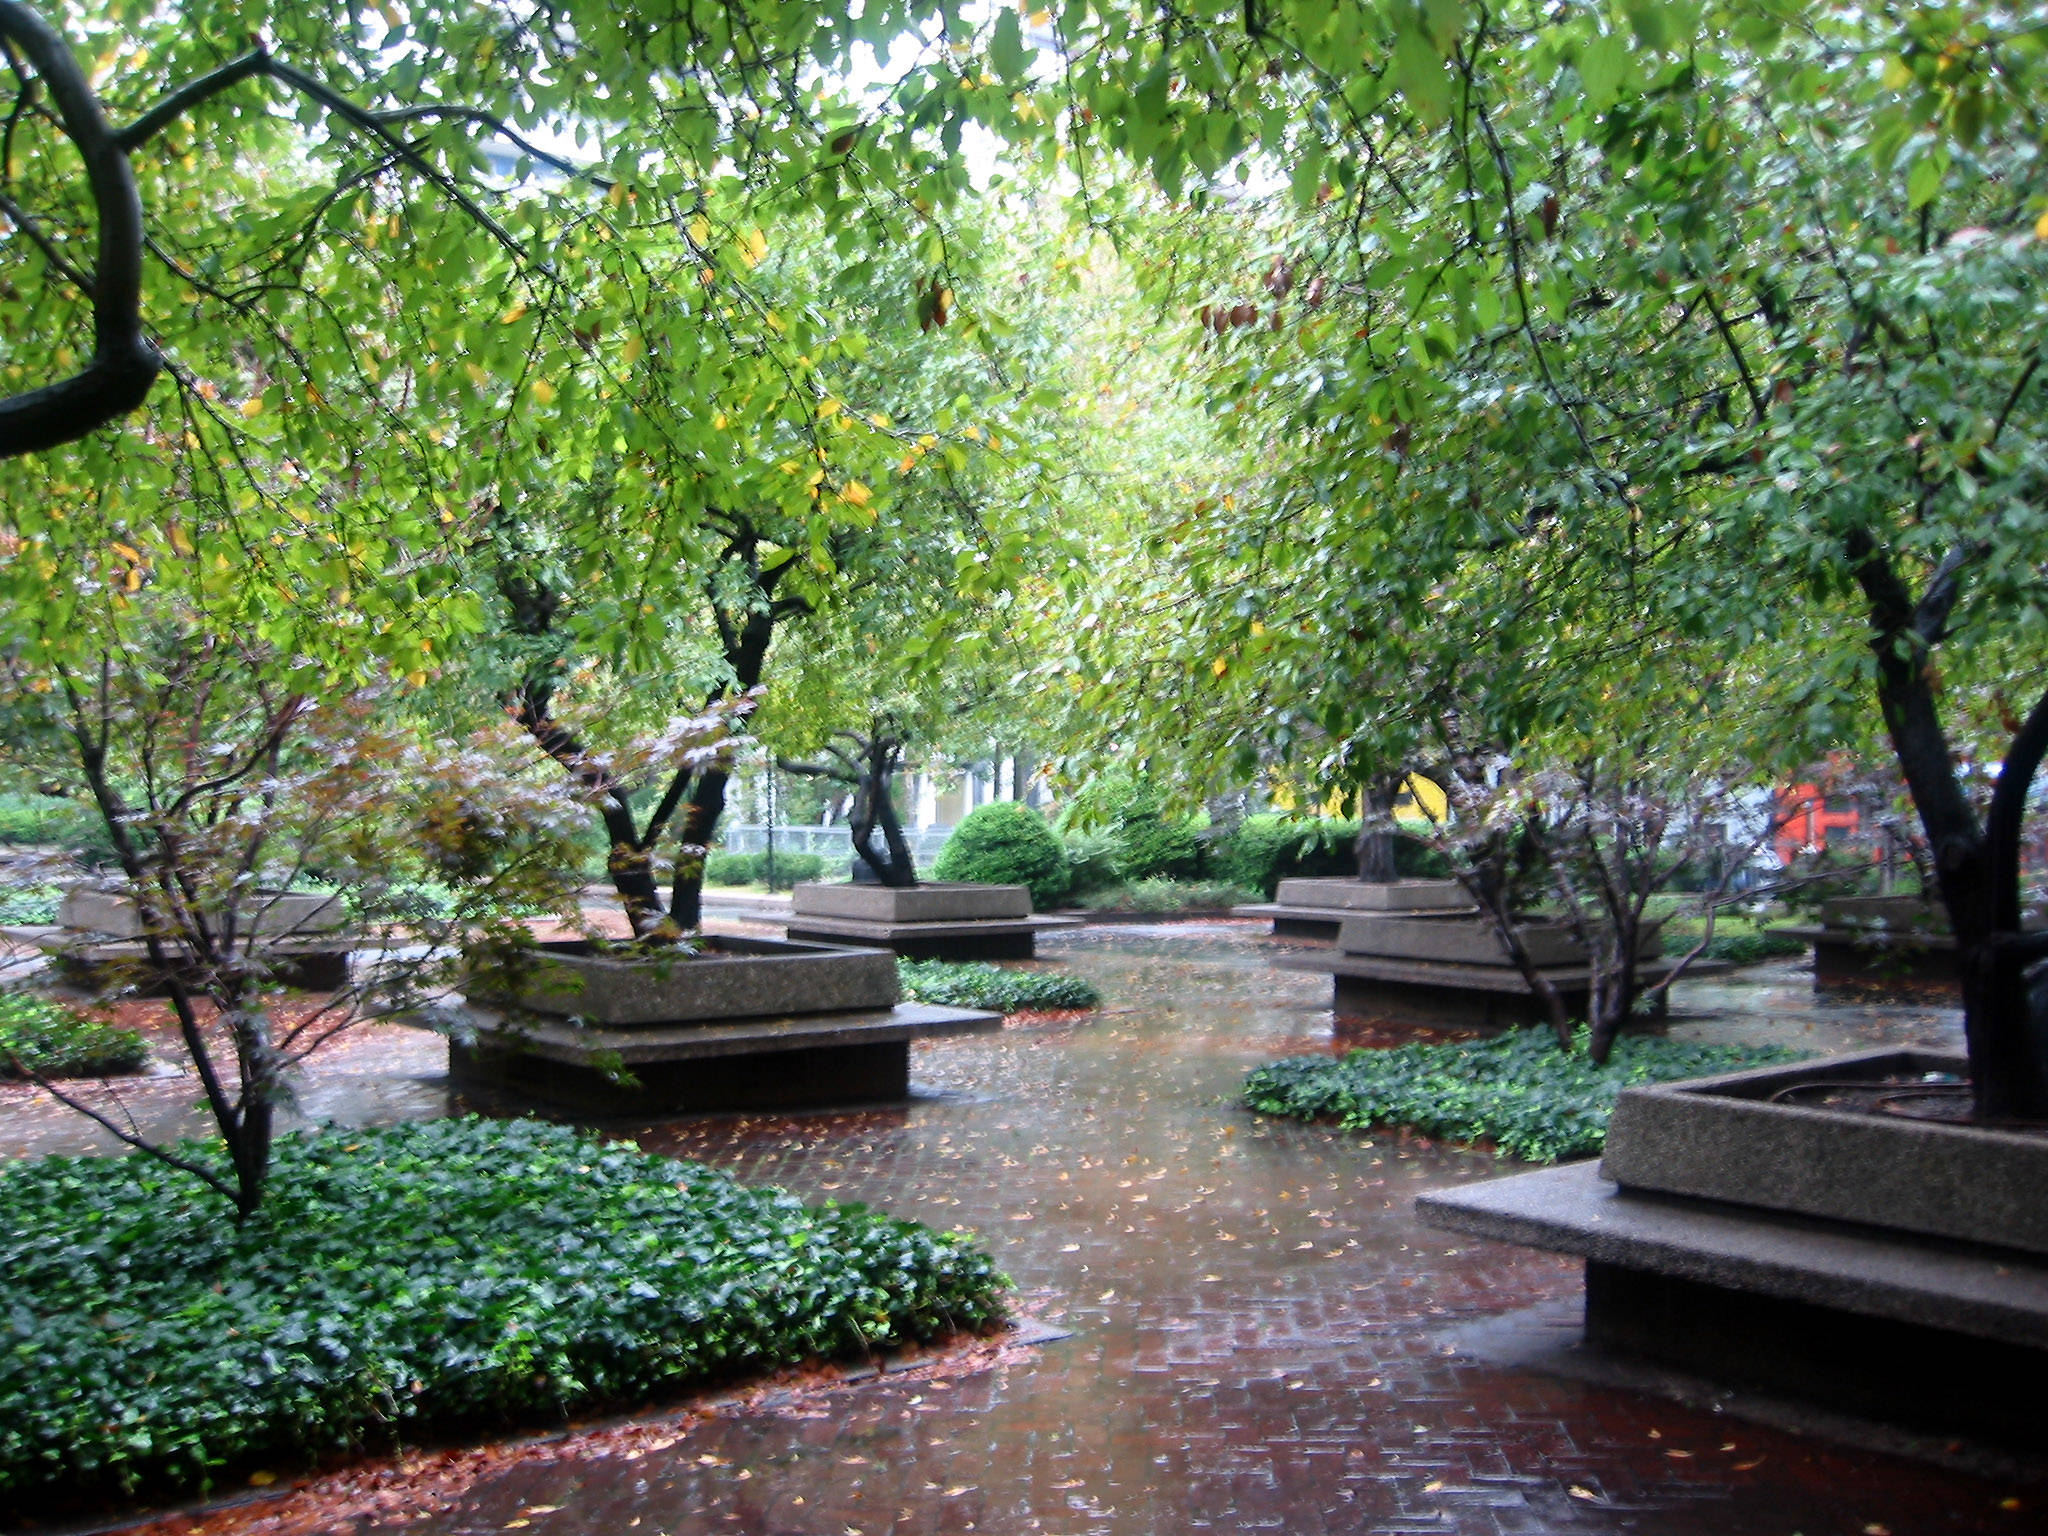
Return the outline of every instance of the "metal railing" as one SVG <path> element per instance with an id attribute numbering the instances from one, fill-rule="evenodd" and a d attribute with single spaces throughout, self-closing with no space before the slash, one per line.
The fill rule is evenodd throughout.
<path id="1" fill-rule="evenodd" d="M 772 830 L 777 853 L 813 854 L 825 858 L 828 869 L 853 857 L 850 833 L 844 824 L 829 826 L 777 826 Z M 722 851 L 739 854 L 760 853 L 767 849 L 769 829 L 763 825 L 732 823 L 720 828 L 719 845 Z M 906 829 L 904 834 L 920 870 L 927 870 L 937 858 L 952 828 L 936 826 L 920 830 Z"/>

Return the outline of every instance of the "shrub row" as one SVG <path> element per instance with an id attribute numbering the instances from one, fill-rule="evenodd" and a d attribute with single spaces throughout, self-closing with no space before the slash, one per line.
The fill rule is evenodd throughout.
<path id="1" fill-rule="evenodd" d="M 139 1070 L 147 1058 L 147 1044 L 138 1030 L 105 1024 L 42 994 L 20 988 L 0 988 L 0 1079 L 36 1075 L 54 1078 L 105 1076 Z"/>
<path id="2" fill-rule="evenodd" d="M 1548 1029 L 1534 1026 L 1476 1042 L 1425 1044 L 1352 1052 L 1341 1059 L 1319 1056 L 1288 1058 L 1253 1071 L 1245 1081 L 1244 1102 L 1257 1113 L 1303 1120 L 1334 1119 L 1346 1129 L 1396 1126 L 1464 1142 L 1491 1141 L 1503 1156 L 1544 1163 L 1595 1154 L 1602 1148 L 1615 1096 L 1630 1084 L 1670 1081 L 1797 1059 L 1801 1053 L 1782 1048 L 1700 1044 L 1647 1035 L 1625 1035 L 1617 1041 L 1606 1066 L 1594 1065 L 1583 1047 L 1562 1051 Z"/>
<path id="3" fill-rule="evenodd" d="M 961 820 L 934 867 L 934 878 L 1029 885 L 1035 905 L 1042 909 L 1067 900 L 1089 905 L 1127 907 L 1151 900 L 1159 911 L 1203 903 L 1183 895 L 1167 898 L 1165 887 L 1207 885 L 1217 892 L 1215 904 L 1271 898 L 1281 878 L 1355 873 L 1356 821 L 1259 815 L 1246 818 L 1227 834 L 1212 833 L 1193 819 L 1168 817 L 1157 794 L 1136 789 L 1121 800 L 1098 796 L 1076 803 L 1058 835 L 1030 807 L 1006 802 L 982 806 Z M 1404 878 L 1446 875 L 1440 856 L 1410 837 L 1396 842 L 1396 868 Z M 1092 829 L 1074 825 L 1083 809 L 1107 819 Z"/>
<path id="4" fill-rule="evenodd" d="M 1094 986 L 1081 977 L 1066 973 L 1014 970 L 987 963 L 899 960 L 898 969 L 907 998 L 938 1005 L 1016 1012 L 1026 1010 L 1080 1009 L 1097 1007 L 1102 999 Z"/>
<path id="5" fill-rule="evenodd" d="M 1078 904 L 1091 910 L 1150 912 L 1165 914 L 1193 909 L 1225 908 L 1261 900 L 1261 893 L 1257 890 L 1216 880 L 1198 881 L 1144 879 L 1091 892 L 1080 898 Z"/>
<path id="6" fill-rule="evenodd" d="M 852 1206 L 806 1207 L 790 1194 L 539 1122 L 463 1119 L 370 1130 L 321 1130 L 281 1138 L 265 1207 L 241 1225 L 196 1179 L 147 1158 L 51 1158 L 0 1168 L 0 1287 L 12 1314 L 0 1320 L 0 1501 L 18 1511 L 75 1496 L 202 1490 L 228 1470 L 291 1463 L 453 1426 L 553 1419 L 598 1405 L 630 1403 L 690 1381 L 994 1324 L 1007 1283 L 987 1254 L 959 1238 Z"/>
<path id="7" fill-rule="evenodd" d="M 706 857 L 704 880 L 706 885 L 735 886 L 762 883 L 768 879 L 768 859 L 766 853 L 712 853 Z M 824 872 L 825 860 L 821 855 L 779 852 L 775 853 L 773 873 L 776 885 L 782 886 L 820 879 Z"/>

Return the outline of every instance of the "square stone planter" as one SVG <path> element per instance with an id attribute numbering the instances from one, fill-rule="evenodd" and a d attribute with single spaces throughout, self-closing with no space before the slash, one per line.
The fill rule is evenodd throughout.
<path id="1" fill-rule="evenodd" d="M 791 892 L 791 912 L 796 918 L 836 918 L 885 923 L 939 922 L 978 919 L 1012 919 L 1030 917 L 1033 909 L 1026 886 L 949 882 L 898 888 L 875 885 L 810 883 L 796 885 Z"/>
<path id="2" fill-rule="evenodd" d="M 1476 917 L 1464 920 L 1360 914 L 1345 918 L 1336 946 L 1345 953 L 1443 964 L 1508 966 L 1512 965 L 1491 925 Z M 1554 924 L 1526 924 L 1522 938 L 1534 964 L 1540 967 L 1584 966 L 1587 962 L 1586 950 L 1566 927 Z M 1638 952 L 1646 957 L 1657 953 L 1658 935 L 1654 928 L 1643 933 Z"/>
<path id="3" fill-rule="evenodd" d="M 503 964 L 478 964 L 468 991 L 471 1001 L 607 1026 L 639 1026 L 892 1008 L 902 995 L 893 957 L 886 953 L 821 944 L 712 935 L 704 937 L 696 955 L 609 952 L 584 941 L 545 942 Z"/>
<path id="4" fill-rule="evenodd" d="M 1822 924 L 1829 929 L 1867 931 L 1874 935 L 1917 936 L 1947 935 L 1951 929 L 1947 913 L 1939 904 L 1913 896 L 1865 896 L 1834 898 L 1824 901 L 1821 908 Z"/>
<path id="5" fill-rule="evenodd" d="M 1815 1083 L 1872 1084 L 1965 1076 L 1968 1063 L 1959 1055 L 1917 1050 L 1882 1050 L 1673 1084 L 1628 1088 L 1618 1099 L 1602 1164 L 1603 1174 L 1625 1190 L 1684 1195 L 1931 1236 L 1998 1245 L 2048 1256 L 2048 1135 L 1782 1102 L 1779 1097 Z"/>
<path id="6" fill-rule="evenodd" d="M 315 892 L 260 890 L 251 893 L 239 904 L 239 922 L 244 936 L 265 938 L 302 937 L 339 930 L 347 915 L 340 896 Z M 122 940 L 142 937 L 143 927 L 138 907 L 130 892 L 80 884 L 66 890 L 59 909 L 59 922 L 66 928 Z"/>
<path id="7" fill-rule="evenodd" d="M 1875 1052 L 1624 1091 L 1617 1104 L 1603 1161 L 1545 1169 L 1426 1195 L 1416 1205 L 1425 1222 L 1457 1231 L 1582 1256 L 1586 1262 L 1586 1343 L 1622 1358 L 1678 1368 L 1719 1391 L 1733 1384 L 1947 1441 L 1967 1436 L 2035 1451 L 2048 1440 L 2048 1403 L 2037 1386 L 2048 1365 L 2048 1215 L 2039 1196 L 2048 1172 L 2048 1136 L 1781 1100 L 1782 1094 L 1819 1090 L 1862 1094 L 1897 1083 L 1908 1094 L 1930 1076 L 1954 1077 L 1965 1063 L 1954 1053 L 1907 1049 Z"/>
<path id="8" fill-rule="evenodd" d="M 1370 882 L 1344 878 L 1302 877 L 1280 880 L 1273 906 L 1393 914 L 1421 911 L 1472 911 L 1475 905 L 1456 880 L 1409 879 L 1390 882 Z"/>

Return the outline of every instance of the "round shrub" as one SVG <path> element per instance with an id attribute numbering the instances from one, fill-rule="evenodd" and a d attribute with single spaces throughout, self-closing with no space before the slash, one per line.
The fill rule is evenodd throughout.
<path id="1" fill-rule="evenodd" d="M 1071 878 L 1064 848 L 1044 818 L 1029 807 L 1017 802 L 994 802 L 974 810 L 960 822 L 944 846 L 932 870 L 936 880 L 997 884 L 1019 884 L 1028 886 L 1034 906 L 1043 909 L 1064 898 Z"/>

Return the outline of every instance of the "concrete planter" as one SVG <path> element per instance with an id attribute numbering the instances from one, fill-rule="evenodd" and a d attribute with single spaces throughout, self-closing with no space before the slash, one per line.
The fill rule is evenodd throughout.
<path id="1" fill-rule="evenodd" d="M 714 935 L 696 955 L 605 953 L 582 941 L 541 944 L 506 967 L 480 968 L 468 992 L 472 1001 L 608 1026 L 639 1026 L 892 1008 L 901 997 L 894 957 L 884 952 L 810 943 L 752 939 Z"/>
<path id="2" fill-rule="evenodd" d="M 265 938 L 302 937 L 333 932 L 341 927 L 347 914 L 339 896 L 313 892 L 261 890 L 250 893 L 239 906 L 239 929 L 244 936 Z M 65 928 L 122 940 L 140 938 L 144 929 L 136 902 L 129 892 L 82 885 L 68 888 L 60 905 L 59 920 Z"/>
<path id="3" fill-rule="evenodd" d="M 958 883 L 926 883 L 906 889 L 874 885 L 810 883 L 796 885 L 791 894 L 791 914 L 798 918 L 833 918 L 882 923 L 949 922 L 979 919 L 1013 919 L 1031 916 L 1032 906 L 1026 886 Z"/>
<path id="4" fill-rule="evenodd" d="M 1626 1089 L 1620 1096 L 1611 1123 L 1601 1171 L 1623 1189 L 1703 1198 L 1929 1236 L 1992 1244 L 2048 1255 L 2048 1207 L 2038 1195 L 2048 1184 L 2048 1136 L 1774 1101 L 1774 1096 L 1810 1083 L 1871 1083 L 1966 1074 L 1966 1061 L 1958 1055 L 1918 1050 L 1885 1050 L 1673 1084 Z"/>
<path id="5" fill-rule="evenodd" d="M 1821 909 L 1822 923 L 1828 928 L 1902 937 L 1913 935 L 1946 935 L 1951 931 L 1947 912 L 1937 903 L 1910 896 L 1835 897 L 1824 902 Z"/>
<path id="6" fill-rule="evenodd" d="M 1285 878 L 1278 883 L 1274 906 L 1394 914 L 1421 911 L 1471 911 L 1475 905 L 1457 881 L 1412 879 L 1389 882 L 1369 882 L 1344 878 Z"/>

